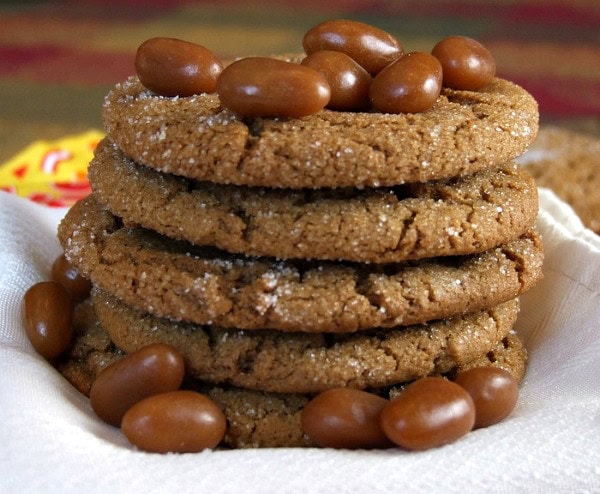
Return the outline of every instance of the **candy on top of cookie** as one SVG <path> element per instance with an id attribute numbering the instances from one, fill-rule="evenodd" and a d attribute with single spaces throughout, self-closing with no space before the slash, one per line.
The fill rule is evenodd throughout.
<path id="1" fill-rule="evenodd" d="M 177 39 L 160 37 L 147 40 L 138 48 L 135 60 L 136 72 L 143 85 L 159 96 L 191 96 L 195 94 L 216 92 L 224 106 L 241 117 L 283 117 L 296 118 L 316 113 L 325 107 L 342 111 L 371 110 L 390 113 L 416 113 L 425 111 L 432 107 L 438 98 L 443 85 L 454 89 L 476 91 L 488 85 L 495 76 L 495 62 L 491 53 L 476 40 L 461 36 L 450 36 L 437 43 L 430 54 L 422 52 L 405 53 L 401 43 L 391 34 L 365 23 L 343 19 L 337 19 L 320 23 L 305 34 L 302 45 L 307 56 L 299 63 L 264 57 L 242 58 L 225 67 L 215 54 L 204 46 Z"/>

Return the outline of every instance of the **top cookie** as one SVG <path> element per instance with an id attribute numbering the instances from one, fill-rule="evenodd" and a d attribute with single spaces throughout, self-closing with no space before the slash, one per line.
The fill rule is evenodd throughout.
<path id="1" fill-rule="evenodd" d="M 241 119 L 223 107 L 215 93 L 186 97 L 161 97 L 144 88 L 135 76 L 114 88 L 106 97 L 102 113 L 106 131 L 123 152 L 137 162 L 164 172 L 217 183 L 287 188 L 356 187 L 391 186 L 409 182 L 420 182 L 468 174 L 510 161 L 521 154 L 534 139 L 538 128 L 538 106 L 531 95 L 515 84 L 498 78 L 480 91 L 461 91 L 444 88 L 434 107 L 422 113 L 404 114 L 322 111 L 307 117 L 295 119 L 265 118 Z"/>

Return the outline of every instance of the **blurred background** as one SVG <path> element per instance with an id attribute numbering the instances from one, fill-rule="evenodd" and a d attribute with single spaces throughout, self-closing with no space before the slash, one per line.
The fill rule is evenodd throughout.
<path id="1" fill-rule="evenodd" d="M 111 86 L 133 73 L 133 60 L 137 46 L 147 38 L 158 36 L 175 37 L 203 44 L 224 58 L 242 55 L 268 55 L 281 52 L 300 51 L 303 34 L 312 26 L 324 20 L 343 17 L 373 24 L 394 34 L 408 51 L 418 50 L 429 51 L 439 39 L 452 34 L 471 36 L 483 42 L 495 55 L 499 75 L 523 85 L 539 100 L 542 124 L 550 123 L 600 137 L 600 0 L 344 0 L 264 1 L 120 0 L 32 1 L 0 2 L 0 164 L 35 139 L 52 139 L 90 129 L 101 129 L 100 108 L 104 96 Z"/>

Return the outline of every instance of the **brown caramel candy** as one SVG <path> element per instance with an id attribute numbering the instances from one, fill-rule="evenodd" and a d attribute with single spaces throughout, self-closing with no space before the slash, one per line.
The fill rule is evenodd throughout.
<path id="1" fill-rule="evenodd" d="M 91 288 L 91 282 L 86 278 L 80 274 L 79 270 L 66 259 L 64 255 L 59 255 L 52 264 L 51 275 L 52 280 L 62 285 L 71 295 L 75 303 L 82 301 L 89 296 Z"/>
<path id="2" fill-rule="evenodd" d="M 350 111 L 367 109 L 369 105 L 369 89 L 371 81 L 371 77 L 367 71 L 346 54 L 336 51 L 323 50 L 313 53 L 302 60 L 301 64 L 305 66 L 310 67 L 319 72 L 327 79 L 331 92 L 331 99 L 326 107 L 341 111 Z"/>
<path id="3" fill-rule="evenodd" d="M 309 55 L 322 50 L 330 50 L 343 52 L 354 60 L 373 76 L 403 54 L 403 48 L 396 38 L 385 31 L 365 23 L 348 20 L 340 19 L 326 21 L 315 26 L 306 33 L 303 39 L 303 49 Z"/>
<path id="4" fill-rule="evenodd" d="M 120 359 L 103 370 L 93 384 L 90 391 L 90 403 L 95 413 L 104 421 L 115 426 L 119 427 L 126 411 L 132 406 L 143 399 L 153 395 L 179 389 L 184 376 L 184 365 L 183 358 L 173 347 L 163 344 L 150 344 Z"/>
<path id="5" fill-rule="evenodd" d="M 379 416 L 381 411 L 390 401 L 374 394 L 359 390 L 346 388 L 336 388 L 321 393 L 311 400 L 303 409 L 301 415 L 301 428 L 317 444 L 322 447 L 357 449 L 358 448 L 372 449 L 393 446 L 382 430 L 379 424 Z"/>
<path id="6" fill-rule="evenodd" d="M 123 432 L 130 442 L 144 451 L 162 453 L 175 452 L 179 453 L 194 452 L 216 447 L 223 438 L 226 428 L 226 417 L 218 406 L 209 398 L 202 394 L 192 391 L 181 390 L 154 395 L 139 402 L 129 409 L 123 418 L 121 426 Z"/>
<path id="7" fill-rule="evenodd" d="M 459 374 L 455 381 L 469 393 L 475 405 L 475 421 L 474 428 L 486 427 L 499 422 L 508 416 L 515 407 L 519 395 L 518 383 L 508 371 L 495 367 L 476 367 Z"/>
<path id="8" fill-rule="evenodd" d="M 494 58 L 487 48 L 474 39 L 462 36 L 451 36 L 445 38 L 436 44 L 431 52 L 441 63 L 443 70 L 443 85 L 454 89 L 475 91 L 488 85 L 494 79 L 496 67 Z"/>
<path id="9" fill-rule="evenodd" d="M 159 95 L 166 96 L 180 96 L 184 97 L 202 93 L 212 93 L 215 89 L 217 79 L 222 70 L 222 64 L 219 60 L 209 49 L 197 44 L 173 38 L 158 37 L 149 39 L 140 45 L 137 51 L 135 59 L 135 68 L 139 79 L 144 86 Z"/>
<path id="10" fill-rule="evenodd" d="M 223 105 L 235 113 L 248 117 L 284 117 L 297 118 L 316 113 L 327 105 L 330 99 L 330 89 L 325 77 L 313 69 L 299 64 L 263 57 L 250 57 L 236 61 L 224 69 L 217 82 L 216 90 Z"/>
<path id="11" fill-rule="evenodd" d="M 42 356 L 49 360 L 58 356 L 68 348 L 72 339 L 73 329 L 72 325 L 74 308 L 71 296 L 62 285 L 54 281 L 45 281 L 34 285 L 24 294 L 25 318 L 25 328 L 27 336 L 35 350 Z"/>
<path id="12" fill-rule="evenodd" d="M 401 447 L 411 450 L 423 450 L 443 445 L 455 441 L 469 432 L 474 424 L 475 416 L 475 407 L 469 394 L 460 386 L 455 383 L 442 378 L 432 377 L 426 377 L 415 381 L 407 386 L 403 391 L 382 410 L 380 418 L 382 428 L 390 440 Z"/>
<path id="13" fill-rule="evenodd" d="M 440 94 L 442 82 L 442 68 L 438 60 L 430 54 L 419 52 L 412 52 L 402 57 L 385 68 L 374 79 L 370 88 L 370 98 L 373 105 L 378 111 L 388 113 L 415 113 L 422 112 L 432 107 Z"/>

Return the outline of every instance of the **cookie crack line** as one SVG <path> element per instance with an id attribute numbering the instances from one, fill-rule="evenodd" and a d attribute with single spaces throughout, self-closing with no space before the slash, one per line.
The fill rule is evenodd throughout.
<path id="1" fill-rule="evenodd" d="M 189 373 L 196 378 L 213 383 L 226 383 L 247 388 L 275 392 L 316 392 L 333 387 L 346 386 L 361 388 L 377 388 L 411 380 L 434 372 L 447 372 L 453 367 L 484 354 L 512 329 L 518 310 L 518 300 L 513 300 L 490 309 L 424 325 L 420 325 L 383 331 L 376 329 L 367 332 L 348 335 L 315 335 L 303 333 L 283 334 L 276 331 L 261 331 L 249 332 L 213 327 L 213 331 L 228 335 L 214 347 L 200 328 L 184 323 L 178 323 L 145 315 L 138 310 L 127 306 L 105 292 L 96 290 L 92 296 L 99 320 L 112 339 L 128 353 L 152 343 L 164 343 L 174 346 L 183 356 Z M 453 357 L 449 359 L 448 336 L 468 340 L 469 344 L 457 345 Z M 489 312 L 495 313 L 494 324 L 489 323 Z M 329 340 L 329 344 L 322 345 L 323 340 Z"/>
<path id="2" fill-rule="evenodd" d="M 537 191 L 532 178 L 511 164 L 454 180 L 412 185 L 400 188 L 357 191 L 353 189 L 284 191 L 195 183 L 190 193 L 191 181 L 166 175 L 128 160 L 107 140 L 100 143 L 89 170 L 90 181 L 95 197 L 118 217 L 173 238 L 200 245 L 212 245 L 233 253 L 283 258 L 345 260 L 360 262 L 383 263 L 438 256 L 468 254 L 482 251 L 521 235 L 534 224 L 537 216 Z M 465 220 L 469 210 L 477 213 L 477 225 L 472 226 Z M 510 195 L 510 208 L 506 204 L 506 195 Z M 485 187 L 490 187 L 486 198 Z"/>
<path id="3" fill-rule="evenodd" d="M 257 119 L 250 125 L 221 108 L 216 95 L 200 95 L 184 98 L 156 97 L 144 89 L 136 78 L 130 78 L 110 92 L 103 107 L 103 118 L 107 133 L 125 153 L 146 166 L 183 176 L 220 183 L 287 188 L 307 188 L 361 186 L 391 186 L 406 182 L 425 181 L 475 172 L 518 157 L 533 140 L 537 131 L 538 110 L 535 101 L 526 91 L 507 81 L 496 79 L 485 89 L 477 92 L 477 102 L 473 103 L 471 94 L 447 89 L 433 108 L 421 114 L 392 114 L 339 112 L 326 110 L 298 119 Z M 415 145 L 418 132 L 427 137 L 421 146 Z M 470 128 L 473 121 L 477 121 L 477 128 Z M 514 101 L 512 106 L 506 107 L 506 101 Z M 258 124 L 260 132 L 251 129 Z M 190 142 L 182 148 L 180 142 Z M 150 112 L 154 118 L 145 119 Z"/>
<path id="4" fill-rule="evenodd" d="M 542 249 L 537 235 L 533 230 L 518 239 L 480 254 L 451 258 L 438 258 L 402 264 L 376 265 L 361 265 L 324 262 L 287 262 L 229 256 L 217 251 L 195 250 L 185 243 L 169 242 L 143 229 L 129 229 L 108 233 L 106 227 L 116 219 L 91 197 L 72 207 L 59 227 L 59 237 L 65 250 L 76 266 L 96 284 L 132 305 L 157 315 L 196 323 L 248 329 L 273 328 L 290 332 L 351 332 L 370 328 L 414 324 L 479 309 L 514 298 L 541 279 Z M 134 280 L 137 290 L 130 290 Z"/>

